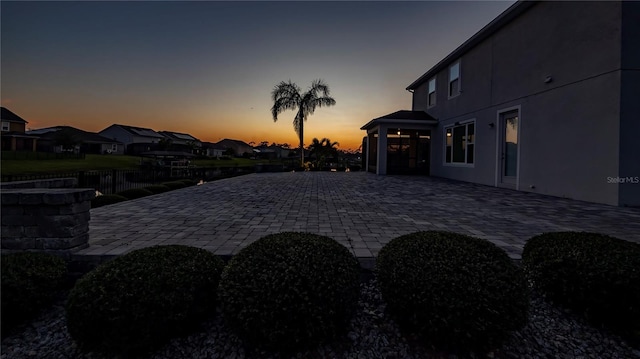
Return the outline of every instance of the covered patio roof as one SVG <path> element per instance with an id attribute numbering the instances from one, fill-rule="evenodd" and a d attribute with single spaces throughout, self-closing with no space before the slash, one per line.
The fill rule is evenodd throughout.
<path id="1" fill-rule="evenodd" d="M 433 126 L 438 124 L 438 121 L 430 115 L 424 111 L 419 111 L 402 110 L 374 119 L 370 121 L 360 128 L 362 130 L 368 130 L 382 124 L 391 125 L 412 125 L 410 126 L 419 125 L 429 125 Z"/>

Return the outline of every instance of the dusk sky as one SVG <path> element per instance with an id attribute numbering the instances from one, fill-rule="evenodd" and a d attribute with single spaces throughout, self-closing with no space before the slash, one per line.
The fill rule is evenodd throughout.
<path id="1" fill-rule="evenodd" d="M 271 91 L 278 82 L 292 80 L 305 90 L 315 78 L 325 79 L 337 104 L 328 108 L 318 108 L 305 124 L 305 145 L 315 137 L 338 141 L 341 149 L 357 149 L 365 133 L 359 128 L 372 119 L 402 109 L 411 109 L 411 94 L 405 90 L 407 86 L 512 4 L 513 2 L 225 2 L 209 1 L 177 2 L 172 1 L 138 2 L 19 2 L 1 1 L 1 104 L 28 121 L 29 130 L 65 124 L 96 133 L 114 123 L 188 133 L 202 140 L 215 142 L 227 138 L 258 142 L 265 140 L 297 146 L 298 141 L 292 125 L 295 111 L 283 112 L 275 124 L 271 117 Z"/>

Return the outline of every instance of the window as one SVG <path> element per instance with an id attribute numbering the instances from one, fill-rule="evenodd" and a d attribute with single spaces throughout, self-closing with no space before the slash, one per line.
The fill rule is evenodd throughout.
<path id="1" fill-rule="evenodd" d="M 427 107 L 431 107 L 436 105 L 436 80 L 437 79 L 433 78 L 428 82 L 428 90 Z"/>
<path id="2" fill-rule="evenodd" d="M 112 148 L 110 149 L 114 152 L 117 152 L 117 144 L 112 144 Z"/>
<path id="3" fill-rule="evenodd" d="M 464 124 L 452 126 L 445 129 L 445 163 L 462 164 L 474 164 L 475 122 L 469 122 Z"/>
<path id="4" fill-rule="evenodd" d="M 454 97 L 460 94 L 460 61 L 458 61 L 449 67 L 449 75 L 448 94 L 449 98 Z"/>
<path id="5" fill-rule="evenodd" d="M 1 131 L 10 131 L 10 123 L 8 122 L 2 121 L 1 124 Z"/>

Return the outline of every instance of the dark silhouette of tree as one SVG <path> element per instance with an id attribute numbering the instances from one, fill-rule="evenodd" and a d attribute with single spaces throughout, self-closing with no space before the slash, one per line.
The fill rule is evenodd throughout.
<path id="1" fill-rule="evenodd" d="M 323 143 L 319 140 L 317 138 L 313 138 L 311 143 L 308 147 L 309 155 L 310 160 L 312 157 L 317 166 L 317 162 L 318 163 L 323 151 Z"/>
<path id="2" fill-rule="evenodd" d="M 54 145 L 61 147 L 62 151 L 75 151 L 76 145 L 78 145 L 82 142 L 72 131 L 67 128 L 62 128 L 54 133 L 52 137 Z"/>
<path id="3" fill-rule="evenodd" d="M 166 151 L 170 150 L 173 144 L 173 141 L 169 138 L 163 138 L 158 141 L 158 146 L 160 149 L 161 150 Z"/>
<path id="4" fill-rule="evenodd" d="M 328 138 L 323 138 L 322 143 L 323 143 L 323 147 L 325 154 L 325 156 L 329 157 L 329 156 L 333 157 L 337 157 L 338 151 L 339 142 L 333 142 Z"/>
<path id="5" fill-rule="evenodd" d="M 316 168 L 323 168 L 328 158 L 337 158 L 338 152 L 337 146 L 340 144 L 337 142 L 332 142 L 329 138 L 324 138 L 321 140 L 316 139 L 318 138 L 313 138 L 312 143 L 308 146 L 309 154 L 310 158 L 314 158 L 314 164 Z"/>
<path id="6" fill-rule="evenodd" d="M 293 123 L 294 129 L 298 135 L 300 143 L 299 147 L 301 159 L 301 166 L 304 166 L 304 123 L 309 115 L 314 113 L 316 107 L 329 106 L 335 105 L 335 100 L 329 96 L 329 86 L 319 79 L 313 81 L 311 86 L 306 92 L 302 93 L 300 87 L 290 81 L 288 82 L 281 82 L 273 89 L 271 94 L 274 104 L 271 110 L 274 122 L 278 120 L 278 114 L 287 110 L 297 110 Z"/>

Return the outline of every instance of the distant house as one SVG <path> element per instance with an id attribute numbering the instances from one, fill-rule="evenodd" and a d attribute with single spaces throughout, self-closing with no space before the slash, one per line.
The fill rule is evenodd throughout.
<path id="1" fill-rule="evenodd" d="M 124 154 L 124 144 L 116 140 L 110 139 L 93 132 L 89 132 L 69 126 L 56 126 L 51 127 L 27 131 L 27 134 L 39 137 L 37 149 L 42 152 L 53 152 L 58 153 L 70 150 L 76 152 L 94 154 Z"/>
<path id="2" fill-rule="evenodd" d="M 37 137 L 29 135 L 25 133 L 27 121 L 23 119 L 5 107 L 1 107 L 0 110 L 1 133 L 2 151 L 36 151 Z"/>
<path id="3" fill-rule="evenodd" d="M 202 144 L 203 154 L 206 156 L 219 158 L 219 157 L 223 156 L 226 149 L 225 147 L 216 143 L 208 142 L 202 142 Z"/>
<path id="4" fill-rule="evenodd" d="M 269 146 L 264 145 L 255 147 L 254 150 L 256 157 L 264 159 L 275 159 L 288 158 L 291 152 L 291 149 L 281 147 L 274 144 L 272 144 Z"/>
<path id="5" fill-rule="evenodd" d="M 195 154 L 201 154 L 202 150 L 202 142 L 198 139 L 193 136 L 188 134 L 169 131 L 157 131 L 171 141 L 170 146 L 171 149 L 177 151 L 183 151 Z"/>
<path id="6" fill-rule="evenodd" d="M 137 155 L 141 153 L 160 149 L 160 145 L 161 141 L 166 141 L 167 137 L 151 129 L 118 124 L 114 124 L 99 132 L 98 134 L 104 137 L 123 143 L 125 147 L 125 153 L 131 155 Z"/>
<path id="7" fill-rule="evenodd" d="M 221 146 L 222 146 L 226 149 L 231 149 L 236 157 L 248 157 L 253 156 L 254 150 L 253 152 L 253 147 L 243 141 L 230 139 L 224 139 L 216 143 Z"/>
<path id="8" fill-rule="evenodd" d="M 399 111 L 371 120 L 360 128 L 368 133 L 365 139 L 367 169 L 380 175 L 413 172 L 482 184 L 612 205 L 640 206 L 640 143 L 636 137 L 640 132 L 640 45 L 640 2 L 615 1 L 575 2 L 518 1 L 408 86 L 413 100 L 411 110 Z"/>

